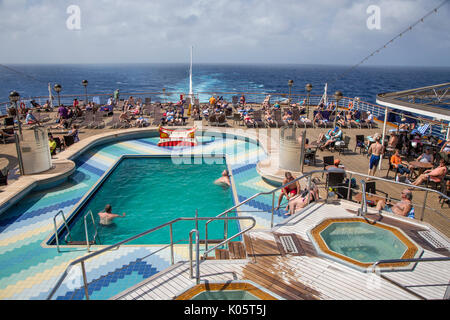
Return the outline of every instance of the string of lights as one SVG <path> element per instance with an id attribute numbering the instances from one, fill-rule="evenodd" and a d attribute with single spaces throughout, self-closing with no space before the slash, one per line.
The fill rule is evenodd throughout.
<path id="1" fill-rule="evenodd" d="M 407 28 L 398 34 L 393 38 L 387 42 L 382 46 L 371 53 L 358 63 L 346 71 L 344 72 L 333 81 L 327 83 L 330 85 L 340 80 L 346 76 L 349 73 L 364 63 L 376 54 L 383 50 L 387 48 L 387 46 L 394 42 L 396 40 L 401 37 L 406 33 L 410 31 L 420 23 L 423 23 L 426 18 L 435 13 L 442 7 L 450 1 L 450 0 L 446 0 L 441 3 L 441 4 L 430 11 L 428 13 L 412 24 Z"/>

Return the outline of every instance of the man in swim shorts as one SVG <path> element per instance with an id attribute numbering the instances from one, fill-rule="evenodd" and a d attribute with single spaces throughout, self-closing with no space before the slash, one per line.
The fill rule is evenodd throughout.
<path id="1" fill-rule="evenodd" d="M 380 142 L 381 138 L 381 134 L 375 134 L 374 136 L 375 142 L 370 146 L 368 150 L 368 154 L 372 156 L 371 157 L 369 163 L 369 170 L 368 175 L 373 176 L 375 175 L 375 172 L 379 163 L 380 159 L 384 152 L 384 148 L 382 144 Z"/>
<path id="2" fill-rule="evenodd" d="M 107 204 L 105 207 L 104 212 L 102 212 L 98 213 L 98 214 L 100 218 L 100 224 L 103 225 L 110 225 L 116 217 L 117 218 L 121 218 L 125 217 L 125 213 L 122 214 L 122 216 L 115 214 L 111 213 L 112 209 L 111 205 Z"/>
<path id="3" fill-rule="evenodd" d="M 278 200 L 278 204 L 275 210 L 278 210 L 280 206 L 283 197 L 286 196 L 287 200 L 288 200 L 298 194 L 300 190 L 300 186 L 298 182 L 299 181 L 297 181 L 288 185 L 281 189 L 281 193 Z M 285 185 L 296 179 L 292 176 L 291 172 L 285 172 L 285 178 L 283 181 L 282 185 Z"/>

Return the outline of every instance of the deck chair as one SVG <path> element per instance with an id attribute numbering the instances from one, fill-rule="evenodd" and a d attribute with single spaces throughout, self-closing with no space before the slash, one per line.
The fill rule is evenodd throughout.
<path id="1" fill-rule="evenodd" d="M 286 125 L 285 123 L 282 119 L 281 114 L 281 110 L 275 110 L 273 119 L 276 124 L 277 128 L 278 128 L 282 127 Z"/>
<path id="2" fill-rule="evenodd" d="M 1 169 L 0 172 L 0 185 L 7 185 L 7 181 L 9 172 L 9 169 L 7 169 L 3 171 Z"/>
<path id="3" fill-rule="evenodd" d="M 233 113 L 233 122 L 234 126 L 237 122 L 238 125 L 241 125 L 242 120 L 241 118 L 241 114 L 239 113 Z"/>
<path id="4" fill-rule="evenodd" d="M 72 136 L 63 136 L 63 137 L 65 144 L 66 147 L 70 147 L 69 146 L 74 144 L 75 143 L 74 141 L 74 137 Z"/>
<path id="5" fill-rule="evenodd" d="M 8 136 L 5 134 L 3 133 L 13 134 L 14 132 L 14 130 L 12 129 L 3 129 L 3 132 L 1 128 L 0 131 L 0 138 L 3 143 L 4 144 L 5 144 L 9 141 L 11 142 L 15 141 L 15 137 L 13 136 Z"/>
<path id="6" fill-rule="evenodd" d="M 52 155 L 56 154 L 56 150 L 60 150 L 58 151 L 61 152 L 63 148 L 62 142 L 61 141 L 59 137 L 54 137 L 54 141 L 56 142 L 56 147 L 53 153 L 52 154 Z"/>
<path id="7" fill-rule="evenodd" d="M 376 188 L 376 181 L 368 181 L 370 182 L 366 182 L 366 193 L 373 195 L 377 195 L 377 193 L 382 193 L 385 197 L 386 200 L 388 198 L 388 194 L 385 192 Z M 374 203 L 370 203 L 368 200 L 368 204 L 371 205 L 377 205 Z M 361 189 L 362 191 L 362 188 Z"/>
<path id="8" fill-rule="evenodd" d="M 120 116 L 118 112 L 114 112 L 116 113 L 113 113 L 113 116 L 110 122 L 106 123 L 106 126 L 112 129 L 118 128 L 120 125 L 120 120 L 119 118 Z"/>
<path id="9" fill-rule="evenodd" d="M 363 135 L 356 135 L 355 138 L 356 138 L 356 142 L 354 152 L 356 152 L 356 149 L 359 148 L 359 152 L 361 155 L 361 152 L 367 151 L 367 146 L 365 144 L 365 136 Z"/>
<path id="10" fill-rule="evenodd" d="M 253 113 L 253 118 L 255 122 L 255 126 L 259 128 L 265 127 L 265 124 L 263 120 L 262 119 L 262 111 L 260 110 L 258 110 Z"/>
<path id="11" fill-rule="evenodd" d="M 327 175 L 327 180 L 326 185 L 328 191 L 328 188 L 332 188 L 334 192 L 336 192 L 338 196 L 338 198 L 346 198 L 346 196 L 345 187 L 348 185 L 344 182 L 345 176 L 345 172 L 334 172 L 330 171 Z"/>
<path id="12" fill-rule="evenodd" d="M 103 128 L 105 127 L 105 123 L 103 119 L 103 112 L 96 112 L 94 115 L 94 120 L 92 124 L 92 128 L 98 129 Z"/>
<path id="13" fill-rule="evenodd" d="M 343 141 L 337 141 L 335 144 L 334 148 L 339 151 L 339 155 L 342 153 L 340 152 L 344 153 L 346 149 L 347 150 L 350 151 L 349 146 L 349 145 L 351 138 L 350 136 L 344 136 L 344 137 Z"/>
<path id="14" fill-rule="evenodd" d="M 217 118 L 217 126 L 228 126 L 228 121 L 227 123 L 226 115 L 224 114 L 220 114 Z"/>
<path id="15" fill-rule="evenodd" d="M 391 171 L 395 172 L 394 179 L 395 180 L 398 174 L 398 167 L 396 167 L 390 162 L 390 158 L 389 160 L 389 167 L 386 174 L 386 178 L 390 177 L 389 176 L 389 172 Z"/>
<path id="16" fill-rule="evenodd" d="M 323 159 L 323 170 L 325 170 L 326 166 L 330 165 L 334 165 L 334 156 L 324 156 Z M 324 174 L 325 173 L 322 173 L 322 178 Z"/>
<path id="17" fill-rule="evenodd" d="M 298 108 L 294 108 L 292 112 L 292 116 L 294 124 L 297 128 L 303 127 L 306 128 L 306 124 L 303 122 L 299 120 L 300 116 L 300 110 Z"/>
<path id="18" fill-rule="evenodd" d="M 212 126 L 216 126 L 218 124 L 218 120 L 215 114 L 211 114 L 208 118 L 208 124 Z"/>

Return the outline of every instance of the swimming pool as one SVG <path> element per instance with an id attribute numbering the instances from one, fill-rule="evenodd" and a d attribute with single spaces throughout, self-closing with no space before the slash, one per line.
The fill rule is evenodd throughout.
<path id="1" fill-rule="evenodd" d="M 84 221 L 85 214 L 92 211 L 98 231 L 97 244 L 114 244 L 121 241 L 180 217 L 194 217 L 197 210 L 199 217 L 212 217 L 233 206 L 232 188 L 225 188 L 213 183 L 227 167 L 224 157 L 216 157 L 212 160 L 205 157 L 190 157 L 173 159 L 169 156 L 135 156 L 127 155 L 121 157 L 114 166 L 110 169 L 73 212 L 69 220 L 71 240 L 77 242 L 86 240 Z M 169 229 L 165 228 L 135 240 L 127 244 L 163 244 L 170 243 Z M 188 232 L 195 227 L 195 223 L 191 221 L 180 221 L 173 225 L 174 242 L 188 239 Z M 113 213 L 119 214 L 126 213 L 126 218 L 116 218 L 111 225 L 105 226 L 100 225 L 97 213 L 103 211 L 106 204 L 111 204 Z M 223 239 L 224 221 L 214 221 L 208 227 L 208 239 Z M 238 229 L 237 223 L 233 221 L 229 225 L 229 235 L 235 234 Z M 205 238 L 205 221 L 199 221 L 200 238 Z M 95 232 L 94 227 L 89 216 L 88 230 L 91 240 Z M 64 238 L 62 233 L 60 239 Z"/>

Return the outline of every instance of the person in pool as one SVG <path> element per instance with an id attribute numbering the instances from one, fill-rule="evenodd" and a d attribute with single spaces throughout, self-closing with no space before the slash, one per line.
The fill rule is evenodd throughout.
<path id="1" fill-rule="evenodd" d="M 112 208 L 110 204 L 107 204 L 105 207 L 104 212 L 99 212 L 98 214 L 100 218 L 100 224 L 103 225 L 108 225 L 112 224 L 113 220 L 116 218 L 123 218 L 127 215 L 124 213 L 121 215 L 116 214 L 112 213 Z"/>
<path id="2" fill-rule="evenodd" d="M 231 186 L 230 178 L 230 174 L 229 174 L 228 170 L 224 170 L 221 177 L 215 181 L 215 183 L 220 185 L 227 186 Z"/>

